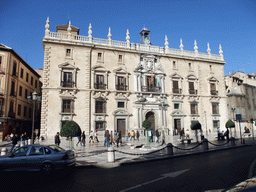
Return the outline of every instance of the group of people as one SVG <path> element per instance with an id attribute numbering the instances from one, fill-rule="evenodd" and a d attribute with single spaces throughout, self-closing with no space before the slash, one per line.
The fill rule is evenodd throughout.
<path id="1" fill-rule="evenodd" d="M 115 131 L 113 132 L 112 130 L 109 134 L 109 130 L 106 130 L 104 136 L 104 146 L 110 147 L 110 145 L 116 145 L 117 148 L 120 144 L 121 147 L 122 139 L 122 134 L 120 130 L 119 132 Z"/>
<path id="2" fill-rule="evenodd" d="M 228 141 L 229 139 L 229 132 L 228 127 L 225 133 L 224 131 L 220 132 L 220 130 L 218 126 L 217 131 L 218 140 L 221 140 L 222 138 L 225 139 L 225 136 Z"/>
<path id="3" fill-rule="evenodd" d="M 11 153 L 12 151 L 15 147 L 17 145 L 18 141 L 23 141 L 28 140 L 28 135 L 27 137 L 26 131 L 25 133 L 21 133 L 19 136 L 16 132 L 15 134 L 11 133 L 9 136 L 9 133 L 6 137 L 6 139 L 10 140 L 11 142 L 12 140 L 12 147 L 10 151 Z"/>
<path id="4" fill-rule="evenodd" d="M 136 138 L 139 142 L 139 139 L 140 135 L 138 131 L 136 131 L 136 134 L 134 130 L 130 131 L 132 132 L 128 132 L 126 139 L 127 142 L 129 138 L 131 140 L 129 141 L 135 140 L 135 136 Z"/>

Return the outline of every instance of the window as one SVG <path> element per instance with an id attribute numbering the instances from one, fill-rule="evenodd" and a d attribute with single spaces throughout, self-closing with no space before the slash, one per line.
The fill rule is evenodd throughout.
<path id="1" fill-rule="evenodd" d="M 140 57 L 140 61 L 143 61 L 143 57 Z"/>
<path id="2" fill-rule="evenodd" d="M 191 63 L 188 63 L 188 66 L 191 71 L 192 66 Z"/>
<path id="3" fill-rule="evenodd" d="M 63 99 L 62 110 L 63 113 L 72 113 L 73 111 L 73 107 L 72 100 L 70 99 Z"/>
<path id="4" fill-rule="evenodd" d="M 38 83 L 36 79 L 35 82 L 35 87 L 36 89 L 38 85 L 36 84 Z"/>
<path id="5" fill-rule="evenodd" d="M 31 77 L 31 84 L 33 87 L 33 82 L 34 80 L 32 76 Z"/>
<path id="6" fill-rule="evenodd" d="M 218 93 L 218 91 L 216 91 L 216 83 L 210 83 L 210 91 L 211 95 L 217 95 Z"/>
<path id="7" fill-rule="evenodd" d="M 179 109 L 179 104 L 177 103 L 174 104 L 174 109 Z"/>
<path id="8" fill-rule="evenodd" d="M 51 154 L 51 152 L 48 148 L 44 148 L 45 152 L 46 155 Z"/>
<path id="9" fill-rule="evenodd" d="M 191 106 L 191 115 L 198 114 L 198 108 L 197 104 L 193 104 L 189 105 Z"/>
<path id="10" fill-rule="evenodd" d="M 16 82 L 12 81 L 11 86 L 11 91 L 10 95 L 13 96 L 15 96 L 15 83 Z"/>
<path id="11" fill-rule="evenodd" d="M 220 121 L 216 120 L 214 120 L 213 123 L 213 128 L 217 128 L 220 127 Z"/>
<path id="12" fill-rule="evenodd" d="M 119 90 L 125 90 L 126 92 L 126 78 L 122 76 L 117 76 L 117 82 L 116 89 Z"/>
<path id="13" fill-rule="evenodd" d="M 27 74 L 26 72 L 26 82 L 28 82 L 29 76 L 28 72 Z"/>
<path id="14" fill-rule="evenodd" d="M 123 55 L 119 55 L 118 58 L 118 63 L 123 63 Z"/>
<path id="15" fill-rule="evenodd" d="M 21 116 L 21 105 L 19 103 L 18 108 L 18 115 Z"/>
<path id="16" fill-rule="evenodd" d="M 195 90 L 194 86 L 194 82 L 189 82 L 189 94 L 197 94 L 197 90 Z"/>
<path id="17" fill-rule="evenodd" d="M 23 75 L 24 71 L 23 68 L 21 68 L 20 77 L 21 78 L 23 79 Z"/>
<path id="18" fill-rule="evenodd" d="M 97 61 L 98 59 L 98 61 L 102 61 L 103 60 L 102 55 L 102 53 L 98 53 Z"/>
<path id="19" fill-rule="evenodd" d="M 105 122 L 95 122 L 95 127 L 97 131 L 100 131 L 105 130 Z"/>
<path id="20" fill-rule="evenodd" d="M 173 61 L 173 69 L 176 69 L 177 68 L 176 63 L 176 61 Z"/>
<path id="21" fill-rule="evenodd" d="M 64 72 L 63 75 L 62 87 L 73 87 L 74 83 L 72 80 L 72 72 Z"/>
<path id="22" fill-rule="evenodd" d="M 39 146 L 35 146 L 33 147 L 32 147 L 29 155 L 43 155 L 44 153 L 43 147 Z"/>
<path id="23" fill-rule="evenodd" d="M 106 102 L 104 101 L 97 101 L 96 99 L 95 112 L 96 113 L 106 113 Z"/>
<path id="24" fill-rule="evenodd" d="M 32 116 L 32 110 L 33 109 L 29 108 L 29 118 L 33 117 Z"/>
<path id="25" fill-rule="evenodd" d="M 14 106 L 14 102 L 12 101 L 10 101 L 10 105 L 9 110 L 11 112 L 13 112 Z"/>
<path id="26" fill-rule="evenodd" d="M 125 102 L 118 102 L 118 108 L 124 108 L 125 106 Z"/>
<path id="27" fill-rule="evenodd" d="M 22 86 L 20 86 L 19 89 L 19 96 L 22 96 Z"/>
<path id="28" fill-rule="evenodd" d="M 13 63 L 13 69 L 12 73 L 13 71 L 12 75 L 15 76 L 17 76 L 16 72 L 17 68 L 16 70 L 17 66 L 17 64 L 15 60 Z"/>
<path id="29" fill-rule="evenodd" d="M 18 149 L 13 153 L 15 156 L 26 156 L 28 149 L 28 147 L 22 147 Z"/>
<path id="30" fill-rule="evenodd" d="M 96 78 L 95 89 L 105 89 L 106 87 L 106 85 L 104 83 L 104 75 L 96 75 Z"/>
<path id="31" fill-rule="evenodd" d="M 24 117 L 28 116 L 27 115 L 27 108 L 28 107 L 24 106 Z"/>
<path id="32" fill-rule="evenodd" d="M 2 56 L 0 56 L 0 68 L 2 64 Z"/>
<path id="33" fill-rule="evenodd" d="M 28 90 L 26 88 L 25 90 L 25 99 L 27 99 L 28 94 Z"/>
<path id="34" fill-rule="evenodd" d="M 219 114 L 219 104 L 217 103 L 212 103 L 212 114 Z"/>
<path id="35" fill-rule="evenodd" d="M 180 93 L 178 82 L 178 81 L 173 80 L 173 93 Z"/>
<path id="36" fill-rule="evenodd" d="M 66 49 L 66 57 L 71 57 L 71 49 Z"/>

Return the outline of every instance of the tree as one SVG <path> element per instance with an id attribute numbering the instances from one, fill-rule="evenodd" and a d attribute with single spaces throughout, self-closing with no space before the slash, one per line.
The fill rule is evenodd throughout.
<path id="1" fill-rule="evenodd" d="M 143 127 L 146 129 L 150 128 L 151 124 L 150 120 L 147 119 L 143 121 L 142 126 Z"/>
<path id="2" fill-rule="evenodd" d="M 231 120 L 229 120 L 227 121 L 225 126 L 227 127 L 225 128 L 230 128 L 235 127 L 235 123 Z"/>
<path id="3" fill-rule="evenodd" d="M 62 128 L 60 132 L 60 136 L 65 137 L 71 137 L 71 141 L 72 139 L 72 137 L 79 136 L 81 135 L 81 130 L 79 126 L 76 122 L 72 121 L 67 121 Z"/>

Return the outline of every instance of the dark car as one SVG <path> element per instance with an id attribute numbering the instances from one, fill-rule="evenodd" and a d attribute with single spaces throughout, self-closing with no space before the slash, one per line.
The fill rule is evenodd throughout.
<path id="1" fill-rule="evenodd" d="M 8 155 L 0 157 L 0 171 L 41 171 L 47 174 L 49 174 L 58 169 L 64 169 L 75 166 L 76 160 L 74 151 L 70 150 L 65 150 L 55 145 L 43 146 L 45 145 L 27 145 L 22 147 L 21 147 L 16 150 Z"/>

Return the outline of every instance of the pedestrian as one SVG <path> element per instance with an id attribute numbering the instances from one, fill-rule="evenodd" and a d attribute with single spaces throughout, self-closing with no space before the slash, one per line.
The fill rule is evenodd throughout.
<path id="1" fill-rule="evenodd" d="M 135 133 L 133 129 L 131 132 L 131 136 L 130 141 L 135 140 Z"/>
<path id="2" fill-rule="evenodd" d="M 12 142 L 12 147 L 10 151 L 11 153 L 12 151 L 15 147 L 18 142 L 18 136 L 16 133 L 13 137 Z"/>
<path id="3" fill-rule="evenodd" d="M 130 137 L 130 132 L 127 133 L 127 134 L 126 140 L 127 142 Z"/>
<path id="4" fill-rule="evenodd" d="M 86 138 L 85 131 L 83 131 L 82 136 L 82 146 L 85 146 L 85 140 Z"/>
<path id="5" fill-rule="evenodd" d="M 79 143 L 82 145 L 81 140 L 81 135 L 78 135 L 77 137 L 78 141 L 76 145 L 77 147 Z"/>
<path id="6" fill-rule="evenodd" d="M 107 129 L 104 134 L 104 146 L 106 146 L 107 140 L 106 141 L 107 133 Z"/>
<path id="7" fill-rule="evenodd" d="M 121 131 L 118 133 L 120 146 L 121 146 L 122 142 L 122 136 Z"/>
<path id="8" fill-rule="evenodd" d="M 57 132 L 57 134 L 55 136 L 55 143 L 58 147 L 60 145 L 60 141 L 59 132 Z"/>
<path id="9" fill-rule="evenodd" d="M 219 141 L 220 139 L 221 133 L 219 129 L 219 126 L 217 129 L 217 135 Z"/>
<path id="10" fill-rule="evenodd" d="M 27 140 L 28 139 L 26 131 L 23 136 L 24 140 Z"/>
<path id="11" fill-rule="evenodd" d="M 24 137 L 23 132 L 20 137 L 20 139 L 21 143 L 24 139 L 23 135 Z"/>
<path id="12" fill-rule="evenodd" d="M 150 132 L 151 130 L 151 142 L 153 142 L 153 130 L 151 128 Z"/>
<path id="13" fill-rule="evenodd" d="M 98 134 L 96 130 L 94 136 L 94 137 L 97 142 L 99 142 L 98 138 Z"/>
<path id="14" fill-rule="evenodd" d="M 163 129 L 161 136 L 162 134 L 162 145 L 165 144 L 165 136 L 164 131 Z"/>
<path id="15" fill-rule="evenodd" d="M 91 140 L 94 144 L 93 137 L 93 131 L 91 131 L 89 138 L 89 143 L 91 143 Z"/>
<path id="16" fill-rule="evenodd" d="M 10 140 L 12 141 L 14 136 L 12 132 L 10 135 Z"/>
<path id="17" fill-rule="evenodd" d="M 118 137 L 117 132 L 115 132 L 114 138 L 114 142 L 115 142 L 117 147 L 118 147 L 119 141 L 119 135 Z"/>
<path id="18" fill-rule="evenodd" d="M 140 135 L 137 129 L 136 133 L 136 137 L 139 142 L 139 140 Z"/>
<path id="19" fill-rule="evenodd" d="M 155 133 L 156 135 L 156 141 L 158 144 L 160 135 L 158 130 L 158 128 Z"/>
<path id="20" fill-rule="evenodd" d="M 229 142 L 229 132 L 228 128 L 225 129 L 227 129 L 225 133 L 224 132 L 224 136 L 226 136 L 226 137 Z"/>
<path id="21" fill-rule="evenodd" d="M 106 143 L 107 147 L 110 147 L 110 135 L 108 130 L 107 129 L 106 136 Z"/>
<path id="22" fill-rule="evenodd" d="M 110 136 L 110 145 L 112 145 L 113 141 L 113 131 L 111 131 Z"/>
<path id="23" fill-rule="evenodd" d="M 184 129 L 183 127 L 180 131 L 180 140 L 184 135 Z"/>

